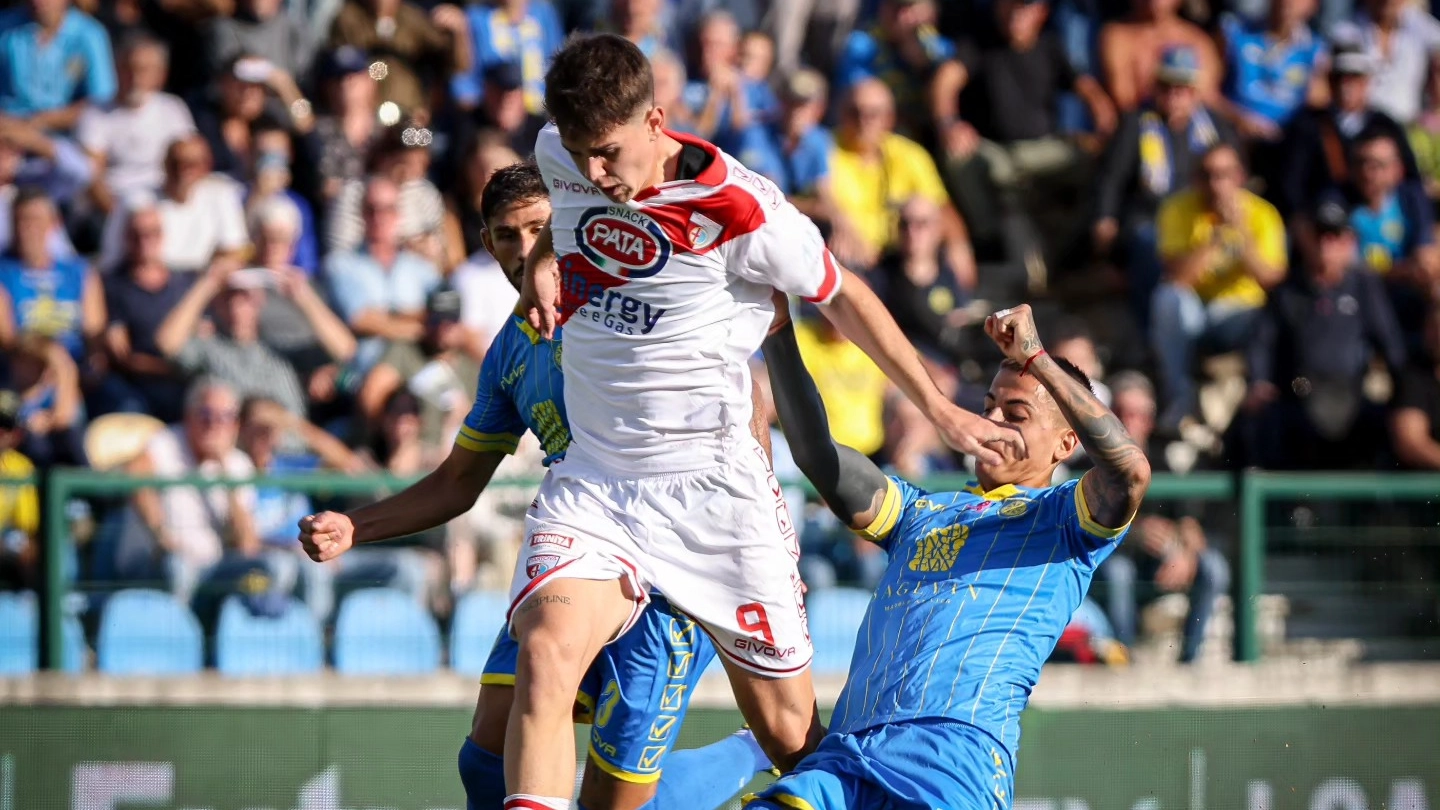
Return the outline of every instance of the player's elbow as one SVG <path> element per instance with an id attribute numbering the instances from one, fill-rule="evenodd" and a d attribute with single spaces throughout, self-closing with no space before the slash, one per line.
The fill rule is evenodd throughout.
<path id="1" fill-rule="evenodd" d="M 1143 453 L 1137 453 L 1119 470 L 1124 489 L 1128 494 L 1132 506 L 1138 509 L 1139 505 L 1147 493 L 1152 480 L 1152 468 L 1150 463 Z"/>

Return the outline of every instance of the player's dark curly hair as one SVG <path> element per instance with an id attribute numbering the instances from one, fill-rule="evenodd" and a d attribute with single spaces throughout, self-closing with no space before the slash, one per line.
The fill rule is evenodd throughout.
<path id="1" fill-rule="evenodd" d="M 483 221 L 488 222 L 490 218 L 500 211 L 519 204 L 527 204 L 547 198 L 548 194 L 540 171 L 534 160 L 527 160 L 498 169 L 487 182 L 482 192 L 480 212 Z"/>
<path id="2" fill-rule="evenodd" d="M 653 104 L 654 96 L 653 72 L 648 60 L 636 45 L 623 37 L 612 34 L 578 34 L 570 37 L 554 58 L 545 78 L 545 107 L 560 130 L 591 136 L 599 136 L 632 119 L 637 112 Z"/>
<path id="3" fill-rule="evenodd" d="M 1094 394 L 1094 386 L 1088 375 L 1077 366 L 1064 358 L 1051 354 L 1046 355 L 1072 378 L 1084 385 L 1087 390 Z M 1001 362 L 1001 367 L 1012 371 L 1023 372 L 1023 364 L 1007 358 Z"/>

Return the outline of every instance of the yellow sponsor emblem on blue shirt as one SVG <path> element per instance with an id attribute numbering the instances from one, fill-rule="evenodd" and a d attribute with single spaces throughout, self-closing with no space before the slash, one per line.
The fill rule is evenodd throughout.
<path id="1" fill-rule="evenodd" d="M 1004 501 L 1001 505 L 999 510 L 1000 514 L 1006 517 L 1018 517 L 1026 514 L 1031 503 L 1029 499 L 1019 498 L 1012 498 Z"/>
<path id="2" fill-rule="evenodd" d="M 908 565 L 911 571 L 930 573 L 949 571 L 954 565 L 968 538 L 969 526 L 962 524 L 955 524 L 932 530 L 924 536 L 916 546 L 915 553 Z"/>

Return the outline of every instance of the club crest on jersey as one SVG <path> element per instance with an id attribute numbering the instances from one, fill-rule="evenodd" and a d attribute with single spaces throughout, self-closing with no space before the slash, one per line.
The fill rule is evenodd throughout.
<path id="1" fill-rule="evenodd" d="M 526 572 L 528 577 L 533 579 L 550 570 L 556 566 L 560 561 L 560 555 L 541 554 L 529 557 L 526 562 Z"/>
<path id="2" fill-rule="evenodd" d="M 581 253 L 597 267 L 606 272 L 627 279 L 647 278 L 659 273 L 669 258 L 671 249 L 669 241 L 659 224 L 647 215 L 623 206 L 608 206 L 589 209 L 582 214 L 575 228 L 575 239 Z"/>
<path id="3" fill-rule="evenodd" d="M 716 243 L 723 229 L 722 225 L 698 212 L 691 212 L 687 234 L 692 249 L 699 251 L 706 249 Z"/>
<path id="4" fill-rule="evenodd" d="M 1003 516 L 1012 518 L 1021 516 L 1027 513 L 1031 502 L 1029 499 L 1021 498 L 1011 498 L 1002 502 L 999 512 Z"/>

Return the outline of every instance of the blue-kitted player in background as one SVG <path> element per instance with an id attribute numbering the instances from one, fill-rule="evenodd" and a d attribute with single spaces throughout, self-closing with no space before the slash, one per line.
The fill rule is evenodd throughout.
<path id="1" fill-rule="evenodd" d="M 673 751 L 692 690 L 716 652 L 696 625 L 657 596 L 633 628 L 601 651 L 577 695 L 576 721 L 593 725 L 579 806 L 592 810 L 631 810 L 666 807 L 705 810 L 720 806 L 771 764 L 747 729 L 701 749 Z M 563 457 L 571 438 L 564 408 L 560 332 L 551 341 L 542 339 L 520 316 L 513 316 L 486 353 L 474 402 L 449 456 L 436 471 L 395 496 L 345 514 L 325 512 L 301 520 L 301 543 L 317 562 L 335 558 L 354 545 L 405 536 L 443 524 L 469 510 L 528 428 L 540 440 L 547 465 Z M 502 630 L 486 664 L 472 729 L 458 754 L 469 810 L 500 810 L 506 795 L 502 754 L 513 697 L 517 644 Z M 498 170 L 482 191 L 483 242 L 518 289 L 525 259 L 550 217 L 550 204 L 541 174 L 533 163 L 520 163 Z M 521 553 L 545 565 L 545 535 L 536 535 Z M 769 427 L 762 422 L 752 426 L 768 453 Z"/>
<path id="2" fill-rule="evenodd" d="M 977 485 L 960 492 L 929 493 L 884 473 L 862 454 L 832 442 L 822 403 L 787 326 L 767 340 L 765 352 L 776 403 L 795 460 L 830 506 L 851 527 L 886 549 L 890 560 L 858 635 L 847 684 L 839 697 L 827 737 L 796 769 L 745 804 L 746 810 L 975 810 L 1011 807 L 1021 713 L 1048 657 L 1082 598 L 1098 565 L 1118 546 L 1148 487 L 1151 472 L 1142 449 L 1127 435 L 1118 419 L 1096 399 L 1083 372 L 1042 349 L 1028 305 L 991 315 L 984 328 L 1007 356 L 986 397 L 987 416 L 1021 431 L 1029 456 L 1019 459 L 1006 448 L 1002 465 L 977 464 Z M 1079 480 L 1050 486 L 1055 468 L 1078 448 L 1082 445 L 1096 465 Z"/>

